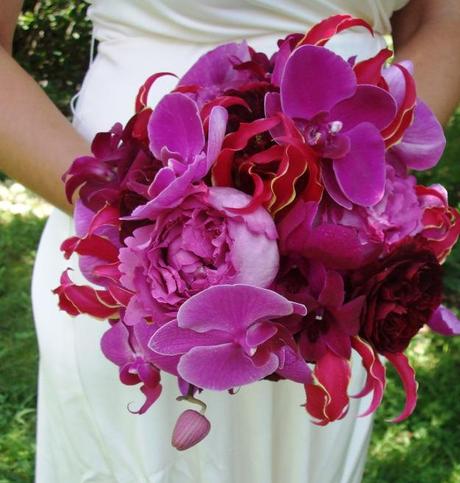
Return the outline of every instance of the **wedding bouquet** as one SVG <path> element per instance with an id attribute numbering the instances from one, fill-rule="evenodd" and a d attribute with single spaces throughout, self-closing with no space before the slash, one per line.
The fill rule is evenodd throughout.
<path id="1" fill-rule="evenodd" d="M 412 338 L 425 324 L 444 335 L 460 334 L 460 324 L 453 313 L 442 305 L 442 265 L 460 234 L 460 214 L 448 204 L 446 189 L 439 185 L 421 186 L 410 171 L 430 169 L 439 161 L 445 142 L 441 127 L 427 106 L 417 97 L 410 62 L 386 65 L 393 52 L 385 48 L 369 60 L 343 59 L 327 48 L 330 38 L 348 28 L 372 29 L 366 22 L 345 14 L 323 20 L 304 35 L 294 33 L 279 41 L 276 53 L 269 58 L 244 42 L 224 44 L 202 56 L 152 110 L 147 104 L 149 90 L 164 72 L 151 76 L 138 92 L 134 115 L 124 127 L 117 123 L 110 131 L 97 134 L 92 144 L 92 155 L 77 158 L 63 177 L 69 201 L 78 192 L 75 208 L 75 234 L 61 245 L 66 258 L 78 253 L 80 270 L 91 284 L 79 286 L 64 272 L 57 290 L 60 308 L 72 315 L 84 313 L 111 322 L 101 341 L 102 353 L 118 367 L 122 384 L 139 384 L 146 400 L 136 412 L 145 413 L 161 394 L 161 370 L 177 377 L 179 398 L 200 403 L 198 396 L 202 390 L 229 391 L 265 379 L 271 381 L 286 379 L 305 385 L 305 409 L 317 424 L 324 425 L 346 416 L 350 398 L 371 395 L 367 416 L 381 404 L 386 382 L 382 355 L 397 369 L 407 394 L 405 406 L 395 422 L 410 416 L 415 407 L 418 385 L 404 352 Z M 184 450 L 204 438 L 211 427 L 203 411 L 186 410 L 179 418 L 173 433 L 173 445 Z M 358 354 L 368 375 L 360 394 L 349 395 L 352 350 Z"/>

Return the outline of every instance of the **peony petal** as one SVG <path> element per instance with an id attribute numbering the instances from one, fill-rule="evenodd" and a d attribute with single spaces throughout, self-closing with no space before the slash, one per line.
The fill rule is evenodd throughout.
<path id="1" fill-rule="evenodd" d="M 197 105 L 191 98 L 184 94 L 178 93 L 168 94 L 162 98 L 155 108 L 150 118 L 148 125 L 148 132 L 150 143 L 150 148 L 155 157 L 161 160 L 161 151 L 165 147 L 171 152 L 179 153 L 185 160 L 190 160 L 201 152 L 205 142 L 203 129 Z"/>
<path id="2" fill-rule="evenodd" d="M 373 244 L 362 244 L 359 238 L 357 230 L 351 227 L 331 224 L 322 224 L 314 228 L 309 235 L 308 239 L 303 248 L 303 253 L 308 257 L 315 258 L 325 264 L 328 268 L 335 269 L 356 269 L 366 264 L 376 257 L 382 249 L 381 245 Z"/>
<path id="3" fill-rule="evenodd" d="M 428 323 L 429 327 L 434 331 L 440 334 L 445 336 L 449 336 L 460 335 L 460 321 L 454 313 L 446 307 L 441 305 L 435 312 Z"/>
<path id="4" fill-rule="evenodd" d="M 233 343 L 222 344 L 222 345 L 203 347 L 196 347 L 192 349 L 186 354 L 182 356 L 178 365 L 178 371 L 181 377 L 190 383 L 203 389 L 220 390 L 226 390 L 255 382 L 260 380 L 272 373 L 278 368 L 279 362 L 277 355 L 271 354 L 266 363 L 260 366 L 256 366 L 252 361 L 250 357 L 245 354 L 241 347 Z"/>
<path id="5" fill-rule="evenodd" d="M 379 87 L 371 85 L 359 85 L 356 90 L 355 94 L 351 97 L 340 102 L 333 107 L 330 112 L 330 121 L 338 120 L 343 124 L 341 132 L 345 132 L 364 122 L 368 122 L 374 125 L 377 129 L 381 130 L 388 126 L 395 116 L 397 108 L 395 101 L 391 95 Z"/>
<path id="6" fill-rule="evenodd" d="M 292 118 L 311 119 L 318 113 L 328 111 L 337 103 L 353 95 L 356 89 L 356 78 L 350 65 L 339 56 L 324 48 L 306 45 L 295 50 L 291 55 L 286 65 L 281 84 L 281 101 L 284 113 Z"/>
<path id="7" fill-rule="evenodd" d="M 385 149 L 383 140 L 378 130 L 371 123 L 362 123 L 347 132 L 351 142 L 351 149 L 344 157 L 333 161 L 333 167 L 339 185 L 344 194 L 354 203 L 366 207 L 373 206 L 381 200 L 384 194 L 385 184 Z"/>
<path id="8" fill-rule="evenodd" d="M 415 372 L 412 367 L 411 367 L 407 358 L 403 353 L 394 353 L 384 352 L 383 354 L 395 368 L 399 375 L 402 381 L 406 395 L 406 399 L 404 408 L 400 415 L 388 421 L 396 423 L 408 418 L 416 408 L 418 384 L 415 378 Z"/>

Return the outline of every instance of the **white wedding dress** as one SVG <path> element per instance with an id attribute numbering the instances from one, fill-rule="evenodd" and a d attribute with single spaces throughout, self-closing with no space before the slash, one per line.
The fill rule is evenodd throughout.
<path id="1" fill-rule="evenodd" d="M 39 246 L 33 280 L 33 305 L 40 350 L 40 362 L 36 482 L 42 483 L 349 483 L 361 481 L 371 426 L 371 418 L 355 418 L 367 407 L 368 401 L 353 401 L 347 418 L 323 428 L 314 426 L 303 408 L 304 394 L 302 385 L 284 381 L 275 383 L 265 381 L 243 388 L 233 397 L 225 393 L 204 392 L 203 396 L 212 425 L 211 433 L 203 442 L 185 453 L 171 448 L 170 437 L 177 415 L 189 406 L 174 399 L 178 394 L 175 379 L 165 374 L 163 378 L 164 389 L 160 400 L 143 416 L 129 414 L 127 403 L 141 404 L 143 398 L 138 388 L 123 386 L 118 379 L 118 369 L 102 356 L 98 342 L 108 324 L 83 315 L 73 319 L 57 309 L 57 299 L 50 290 L 58 285 L 60 273 L 70 264 L 58 252 L 61 241 L 72 234 L 72 219 L 56 210 L 49 219 Z M 180 75 L 202 54 L 217 44 L 246 38 L 256 49 L 271 53 L 275 48 L 275 41 L 289 32 L 302 32 L 328 15 L 347 13 L 366 19 L 379 34 L 372 38 L 360 30 L 337 37 L 332 48 L 346 56 L 358 52 L 363 58 L 377 52 L 385 44 L 382 35 L 390 32 L 389 18 L 393 11 L 403 6 L 407 0 L 130 0 L 94 0 L 88 12 L 94 26 L 94 35 L 99 42 L 97 55 L 87 73 L 76 108 L 74 124 L 89 140 L 97 131 L 108 130 L 115 121 L 125 121 L 132 115 L 136 90 L 151 73 L 169 70 Z M 173 84 L 164 79 L 154 86 L 150 100 L 152 106 Z M 363 382 L 364 374 L 357 361 L 350 391 L 357 392 Z"/>

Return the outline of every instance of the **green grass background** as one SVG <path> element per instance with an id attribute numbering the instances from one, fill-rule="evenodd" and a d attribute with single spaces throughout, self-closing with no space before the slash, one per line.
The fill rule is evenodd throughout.
<path id="1" fill-rule="evenodd" d="M 36 247 L 45 222 L 48 208 L 38 198 L 4 177 L 0 177 L 0 289 L 0 483 L 33 482 L 34 437 L 36 420 L 36 387 L 38 355 L 30 302 L 30 282 Z M 409 350 L 410 359 L 416 370 L 420 385 L 418 406 L 413 416 L 401 424 L 389 424 L 384 420 L 399 413 L 403 405 L 404 395 L 398 378 L 390 368 L 388 386 L 383 404 L 377 413 L 364 479 L 364 483 L 460 483 L 460 338 L 443 338 L 425 331 L 414 339 Z M 87 61 L 89 33 L 82 2 L 71 2 L 64 0 L 26 0 L 24 13 L 20 20 L 16 45 L 16 57 L 32 73 L 63 111 L 67 113 L 68 99 L 78 86 Z M 420 177 L 424 183 L 441 182 L 448 188 L 452 204 L 458 206 L 460 198 L 460 111 L 453 119 L 447 130 L 448 146 L 442 160 L 436 168 Z M 460 248 L 455 250 L 446 264 L 445 280 L 448 304 L 452 307 L 460 307 Z"/>

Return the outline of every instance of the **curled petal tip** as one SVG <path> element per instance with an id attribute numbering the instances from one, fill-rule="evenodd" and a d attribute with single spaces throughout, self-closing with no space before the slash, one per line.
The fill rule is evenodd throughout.
<path id="1" fill-rule="evenodd" d="M 177 450 L 182 451 L 190 448 L 197 444 L 205 438 L 210 431 L 211 425 L 208 419 L 202 414 L 194 410 L 188 409 L 181 414 L 178 419 L 174 428 L 171 443 Z"/>

